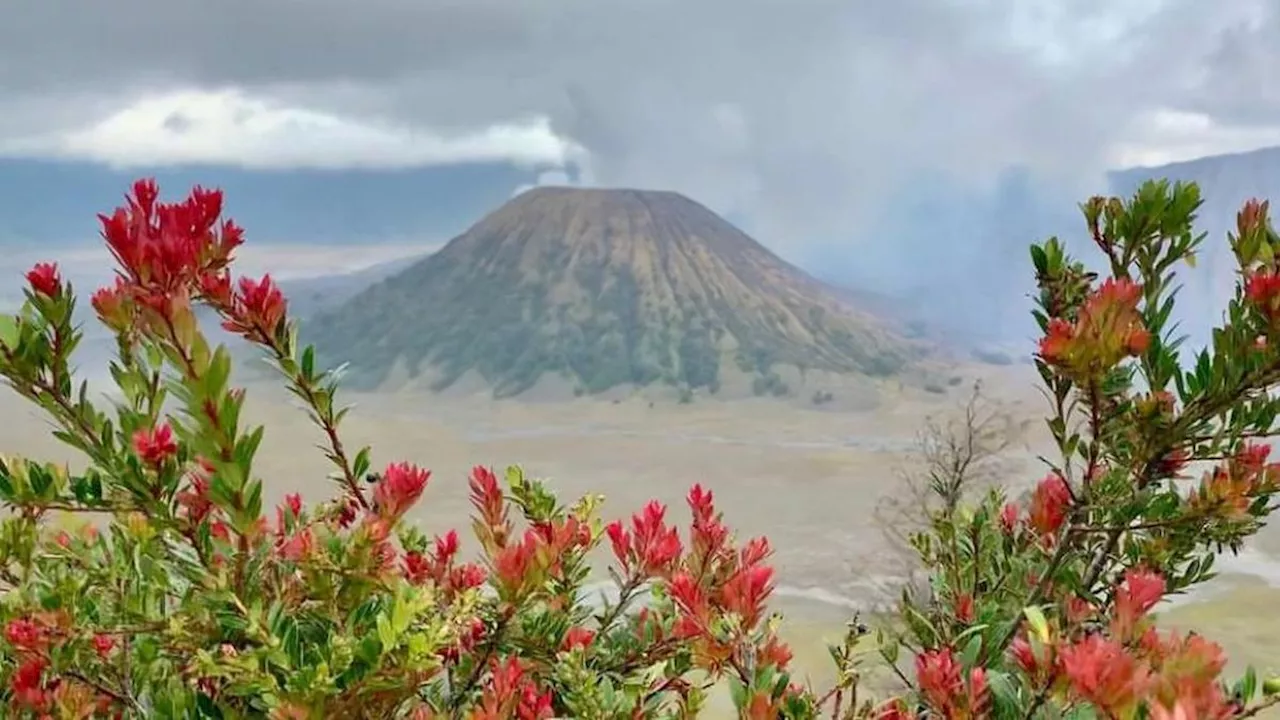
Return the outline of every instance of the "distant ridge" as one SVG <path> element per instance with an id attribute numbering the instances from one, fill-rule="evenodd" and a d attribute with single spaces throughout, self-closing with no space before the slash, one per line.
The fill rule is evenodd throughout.
<path id="1" fill-rule="evenodd" d="M 541 383 L 558 381 L 579 395 L 660 384 L 686 391 L 719 392 L 728 384 L 755 394 L 784 395 L 793 390 L 783 377 L 809 373 L 892 375 L 920 353 L 922 349 L 851 306 L 827 286 L 789 264 L 702 205 L 676 192 L 539 187 L 512 198 L 437 252 L 311 319 L 308 327 L 324 360 L 350 363 L 349 380 L 362 388 L 423 385 L 439 391 L 460 383 L 489 387 L 497 397 L 518 395 Z"/>

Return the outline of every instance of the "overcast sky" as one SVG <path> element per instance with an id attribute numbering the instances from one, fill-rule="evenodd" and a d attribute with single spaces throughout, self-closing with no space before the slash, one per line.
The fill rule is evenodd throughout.
<path id="1" fill-rule="evenodd" d="M 185 162 L 231 163 L 256 167 L 430 165 L 504 161 L 543 170 L 546 183 L 574 177 L 590 183 L 676 189 L 749 223 L 770 245 L 784 247 L 802 237 L 831 237 L 858 225 L 891 188 L 919 173 L 955 174 L 977 186 L 1010 165 L 1025 165 L 1085 192 L 1097 191 L 1103 168 L 1166 161 L 1280 143 L 1280 85 L 1273 81 L 1280 54 L 1280 0 L 434 0 L 0 0 L 0 156 L 80 158 L 127 166 Z"/>

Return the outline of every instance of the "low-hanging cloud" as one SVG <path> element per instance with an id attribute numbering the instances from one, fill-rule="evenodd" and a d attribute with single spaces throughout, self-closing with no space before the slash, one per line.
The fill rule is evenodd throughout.
<path id="1" fill-rule="evenodd" d="M 85 127 L 0 139 L 0 155 L 87 160 L 123 167 L 192 164 L 216 164 L 258 168 L 308 168 L 405 167 L 483 162 L 506 162 L 530 166 L 563 166 L 572 155 L 582 152 L 570 142 L 553 134 L 548 117 L 531 117 L 521 122 L 496 124 L 446 135 L 400 123 L 353 118 L 252 96 L 234 88 L 214 91 L 187 90 L 144 96 L 104 118 Z"/>

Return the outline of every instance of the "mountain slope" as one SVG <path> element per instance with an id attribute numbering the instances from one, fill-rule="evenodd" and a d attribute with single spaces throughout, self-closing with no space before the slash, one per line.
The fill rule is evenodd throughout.
<path id="1" fill-rule="evenodd" d="M 348 378 L 359 386 L 388 386 L 423 377 L 435 389 L 445 389 L 467 374 L 477 375 L 500 396 L 520 394 L 548 375 L 567 379 L 579 393 L 595 393 L 619 386 L 644 386 L 655 383 L 716 392 L 728 375 L 748 375 L 757 394 L 786 392 L 776 368 L 785 367 L 841 373 L 892 374 L 920 350 L 846 304 L 827 287 L 784 261 L 700 204 L 676 193 L 626 190 L 536 188 L 508 202 L 434 254 L 311 320 L 311 335 L 327 362 L 351 362 Z"/>

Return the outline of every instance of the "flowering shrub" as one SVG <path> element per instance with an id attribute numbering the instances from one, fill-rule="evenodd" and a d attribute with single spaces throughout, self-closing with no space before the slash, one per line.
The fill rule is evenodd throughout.
<path id="1" fill-rule="evenodd" d="M 565 507 L 539 482 L 511 467 L 502 479 L 485 467 L 474 467 L 469 480 L 479 561 L 465 563 L 456 531 L 429 538 L 403 519 L 428 488 L 429 471 L 401 462 L 372 474 L 369 448 L 351 452 L 340 441 L 334 377 L 317 369 L 311 348 L 300 349 L 284 298 L 270 277 L 232 279 L 232 253 L 243 241 L 242 229 L 221 217 L 222 194 L 197 188 L 183 203 L 161 204 L 154 182 L 141 181 L 124 207 L 101 219 L 103 237 L 118 265 L 116 282 L 92 295 L 93 309 L 118 340 L 118 358 L 110 368 L 121 395 L 107 414 L 73 383 L 71 358 L 81 336 L 71 320 L 76 297 L 53 264 L 38 264 L 27 275 L 26 303 L 17 317 L 0 318 L 0 375 L 57 423 L 56 435 L 88 458 L 84 472 L 13 456 L 0 462 L 0 500 L 10 512 L 0 532 L 0 618 L 5 628 L 1 668 L 6 716 L 216 718 L 500 718 L 693 716 L 712 683 L 728 677 L 742 711 L 752 718 L 809 716 L 812 699 L 788 683 L 790 653 L 764 615 L 773 580 L 766 539 L 736 545 L 707 491 L 695 485 L 687 497 L 693 518 L 684 539 L 656 501 L 624 523 L 602 524 L 596 497 Z M 213 347 L 197 325 L 193 303 L 215 311 L 226 329 L 265 351 L 324 438 L 337 497 L 310 507 L 294 494 L 268 514 L 253 463 L 265 432 L 241 424 L 244 391 L 230 387 L 231 359 L 224 346 Z M 618 602 L 595 607 L 583 599 L 588 553 L 606 538 L 617 559 Z M 101 519 L 74 533 L 50 529 L 50 516 L 80 512 Z"/>
<path id="2" fill-rule="evenodd" d="M 994 489 L 976 503 L 942 502 L 911 541 L 933 580 L 926 596 L 904 592 L 897 615 L 875 633 L 878 653 L 904 685 L 899 697 L 878 701 L 859 697 L 861 625 L 831 652 L 839 668 L 836 685 L 820 695 L 790 682 L 790 653 L 765 610 L 774 583 L 767 540 L 734 541 L 709 493 L 695 484 L 687 499 L 692 518 L 683 536 L 654 502 L 625 522 L 602 523 L 596 496 L 565 507 L 539 482 L 510 467 L 502 476 L 477 466 L 469 478 L 478 561 L 465 561 L 457 532 L 428 537 L 403 519 L 428 488 L 429 471 L 401 462 L 371 474 L 370 450 L 351 452 L 341 443 L 335 381 L 298 342 L 285 300 L 270 278 L 232 280 L 230 264 L 243 232 L 221 216 L 221 194 L 197 189 L 181 204 L 159 204 L 154 183 L 137 182 L 126 207 L 100 219 L 119 277 L 91 298 L 98 317 L 119 339 L 112 373 L 121 394 L 106 414 L 73 381 L 70 358 L 81 336 L 71 321 L 75 297 L 52 263 L 33 267 L 22 312 L 0 319 L 0 376 L 49 415 L 60 439 L 88 458 L 84 472 L 14 456 L 0 461 L 0 500 L 10 512 L 0 530 L 0 620 L 4 625 L 0 673 L 8 716 L 230 718 L 649 718 L 697 716 L 713 683 L 725 681 L 743 718 L 1032 718 L 1225 718 L 1250 716 L 1280 699 L 1280 681 L 1259 682 L 1254 671 L 1227 687 L 1222 649 L 1198 635 L 1158 630 L 1151 612 L 1162 598 L 1210 578 L 1215 550 L 1238 549 L 1272 509 L 1280 474 L 1263 444 L 1280 409 L 1267 391 L 1280 381 L 1280 238 L 1269 228 L 1266 203 L 1246 203 L 1230 241 L 1242 276 L 1212 345 L 1183 368 L 1171 324 L 1176 266 L 1191 263 L 1202 238 L 1191 231 L 1200 196 L 1193 185 L 1146 184 L 1131 200 L 1093 198 L 1084 207 L 1089 230 L 1110 267 L 1101 283 L 1055 239 L 1031 248 L 1041 294 L 1036 316 L 1044 332 L 1036 362 L 1053 410 L 1047 424 L 1062 456 L 1024 501 Z M 212 347 L 195 320 L 193 303 L 216 311 L 224 327 L 266 352 L 323 437 L 337 493 L 310 508 L 295 494 L 267 514 L 254 462 L 264 429 L 241 427 L 244 391 L 230 387 L 231 360 L 224 346 Z M 583 600 L 590 551 L 607 542 L 620 600 L 597 607 Z M 78 532 L 55 531 L 49 518 L 68 513 L 98 518 Z M 1175 483 L 1201 464 L 1209 467 L 1187 493 Z"/>
<path id="3" fill-rule="evenodd" d="M 1106 260 L 1107 276 L 1100 282 L 1055 239 L 1031 248 L 1039 290 L 1036 318 L 1044 332 L 1035 361 L 1052 410 L 1047 424 L 1061 456 L 1024 502 L 1010 501 L 997 490 L 967 508 L 944 504 L 912 541 L 933 582 L 927 598 L 903 594 L 898 621 L 878 634 L 879 651 L 908 687 L 905 697 L 857 710 L 895 718 L 939 715 L 950 718 L 998 717 L 1221 718 L 1249 716 L 1276 702 L 1280 681 L 1259 682 L 1253 670 L 1229 687 L 1220 680 L 1226 660 L 1219 646 L 1197 635 L 1157 629 L 1150 611 L 1165 597 L 1211 578 L 1215 551 L 1237 551 L 1273 509 L 1280 471 L 1259 439 L 1271 435 L 1280 403 L 1267 392 L 1280 382 L 1280 239 L 1268 224 L 1266 203 L 1246 203 L 1229 240 L 1241 277 L 1212 343 L 1184 369 L 1171 322 L 1177 265 L 1192 265 L 1203 236 L 1193 234 L 1193 219 L 1201 201 L 1195 185 L 1146 183 L 1130 200 L 1093 198 L 1083 206 L 1089 233 Z M 914 668 L 897 669 L 901 652 L 910 653 Z M 1181 488 L 1197 468 L 1205 468 L 1199 480 Z"/>

